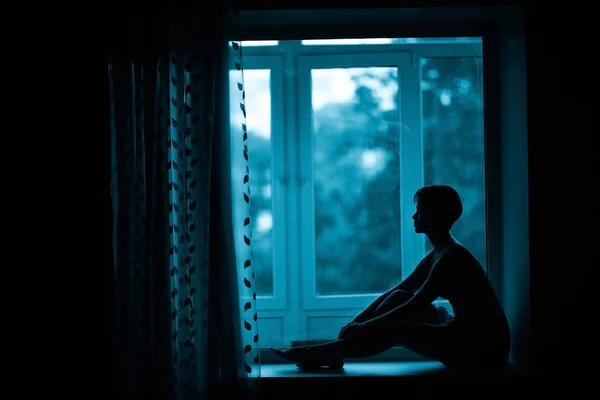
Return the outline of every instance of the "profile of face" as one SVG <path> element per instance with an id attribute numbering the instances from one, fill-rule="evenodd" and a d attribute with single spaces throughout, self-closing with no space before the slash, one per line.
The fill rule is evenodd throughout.
<path id="1" fill-rule="evenodd" d="M 419 201 L 416 201 L 416 211 L 412 218 L 414 222 L 414 228 L 416 233 L 420 233 L 427 234 L 438 230 L 442 228 L 442 224 L 439 218 L 434 214 L 425 210 L 420 206 Z"/>
<path id="2" fill-rule="evenodd" d="M 451 228 L 460 217 L 463 211 L 462 202 L 456 190 L 449 186 L 445 185 L 429 185 L 418 190 L 413 197 L 416 207 L 416 211 L 412 218 L 414 222 L 415 233 L 424 233 L 429 236 L 448 233 Z"/>

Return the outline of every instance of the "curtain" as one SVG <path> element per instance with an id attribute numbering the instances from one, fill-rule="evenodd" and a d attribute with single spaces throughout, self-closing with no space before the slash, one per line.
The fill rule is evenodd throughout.
<path id="1" fill-rule="evenodd" d="M 111 186 L 116 315 L 117 387 L 120 399 L 192 399 L 216 398 L 233 389 L 241 388 L 252 395 L 260 378 L 256 304 L 253 282 L 246 138 L 241 49 L 239 44 L 226 42 L 221 14 L 186 19 L 126 21 L 125 28 L 114 32 L 108 65 L 111 115 Z M 241 113 L 244 119 L 243 126 L 230 126 L 228 89 L 230 74 L 239 89 L 239 109 L 230 111 Z M 231 169 L 233 164 L 245 166 L 246 174 L 239 181 Z M 241 141 L 244 151 L 231 154 L 232 141 Z"/>

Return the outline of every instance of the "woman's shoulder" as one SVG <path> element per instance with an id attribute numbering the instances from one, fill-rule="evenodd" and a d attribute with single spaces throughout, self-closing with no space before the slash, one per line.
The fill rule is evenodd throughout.
<path id="1" fill-rule="evenodd" d="M 456 241 L 445 247 L 437 257 L 437 260 L 444 259 L 446 264 L 453 267 L 459 267 L 467 265 L 477 261 L 473 254 L 462 244 Z"/>
<path id="2" fill-rule="evenodd" d="M 448 256 L 448 258 L 462 257 L 471 255 L 470 251 L 461 243 L 455 240 L 444 247 L 441 251 L 438 257 L 444 256 Z"/>

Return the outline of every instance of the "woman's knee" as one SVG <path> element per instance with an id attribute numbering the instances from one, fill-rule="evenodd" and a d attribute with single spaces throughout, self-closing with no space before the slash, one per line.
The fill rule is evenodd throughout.
<path id="1" fill-rule="evenodd" d="M 414 297 L 414 294 L 410 292 L 402 290 L 395 290 L 388 296 L 388 300 L 389 299 L 395 303 L 402 304 L 406 303 L 407 302 Z"/>
<path id="2" fill-rule="evenodd" d="M 437 308 L 433 304 L 429 304 L 417 309 L 413 312 L 406 316 L 406 319 L 411 321 L 433 323 L 438 323 L 440 319 L 439 312 Z M 390 296 L 390 303 L 394 303 L 395 307 L 406 303 L 414 297 L 414 294 L 409 292 L 400 290 L 395 290 Z"/>
<path id="3" fill-rule="evenodd" d="M 405 304 L 413 298 L 415 294 L 401 290 L 395 290 L 376 308 L 373 314 L 377 316 L 388 312 L 400 306 Z M 435 323 L 439 323 L 439 315 L 437 309 L 432 305 L 428 305 L 418 309 L 415 309 L 408 314 L 404 315 L 403 319 L 407 321 L 420 322 Z"/>
<path id="4" fill-rule="evenodd" d="M 373 314 L 378 315 L 383 314 L 392 310 L 406 303 L 413 297 L 412 293 L 400 290 L 396 290 L 391 292 L 389 296 L 383 300 L 375 310 Z"/>

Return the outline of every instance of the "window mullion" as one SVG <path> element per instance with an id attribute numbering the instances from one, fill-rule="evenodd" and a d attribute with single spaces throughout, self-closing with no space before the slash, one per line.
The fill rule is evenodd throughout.
<path id="1" fill-rule="evenodd" d="M 273 210 L 273 277 L 274 297 L 270 309 L 287 310 L 287 293 L 286 286 L 288 273 L 287 269 L 286 250 L 287 246 L 286 239 L 288 221 L 286 217 L 286 203 L 288 183 L 286 167 L 285 148 L 284 107 L 283 57 L 279 56 L 269 57 L 271 97 L 271 135 L 273 200 L 272 204 Z"/>
<path id="2" fill-rule="evenodd" d="M 423 184 L 424 159 L 423 148 L 421 86 L 420 65 L 421 61 L 418 52 L 411 52 L 409 62 L 405 59 L 398 61 L 400 70 L 399 75 L 399 118 L 400 124 L 399 128 L 400 146 L 399 160 L 400 164 L 400 206 L 401 254 L 402 272 L 403 278 L 409 275 L 424 255 L 425 247 L 424 236 L 415 234 L 411 218 L 414 212 L 413 195 Z"/>
<path id="3" fill-rule="evenodd" d="M 298 86 L 296 66 L 296 56 L 299 43 L 291 42 L 281 43 L 285 54 L 282 64 L 282 102 L 282 140 L 284 147 L 282 153 L 285 159 L 285 222 L 286 258 L 285 262 L 287 279 L 285 283 L 285 293 L 287 300 L 286 316 L 284 320 L 284 342 L 288 345 L 294 340 L 303 340 L 306 330 L 306 322 L 300 311 L 302 307 L 302 279 L 301 266 L 302 258 L 300 234 L 302 229 L 301 218 L 302 203 L 300 199 L 301 189 L 297 178 L 301 175 L 299 157 L 300 141 L 298 127 L 297 90 Z"/>

